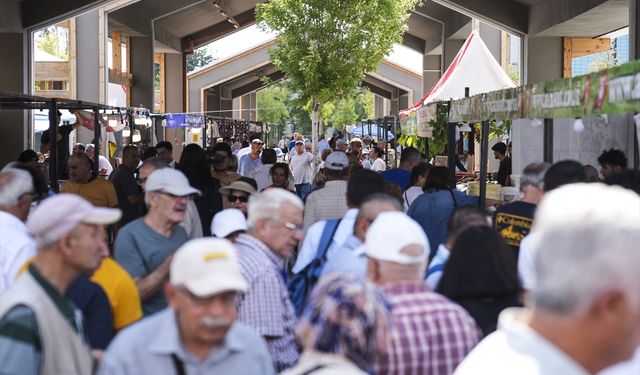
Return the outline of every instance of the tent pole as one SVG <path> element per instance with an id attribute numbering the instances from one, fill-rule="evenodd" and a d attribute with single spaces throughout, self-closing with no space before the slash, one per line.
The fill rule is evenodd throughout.
<path id="1" fill-rule="evenodd" d="M 545 118 L 544 120 L 543 141 L 544 139 L 543 148 L 543 161 L 549 163 L 553 164 L 553 125 L 554 121 L 553 119 Z"/>
<path id="2" fill-rule="evenodd" d="M 92 143 L 94 144 L 94 158 L 93 162 L 92 171 L 94 176 L 98 176 L 99 172 L 99 165 L 100 145 L 101 129 L 99 109 L 97 106 L 93 107 L 94 117 L 94 138 Z"/>
<path id="3" fill-rule="evenodd" d="M 58 159 L 59 153 L 57 139 L 58 128 L 57 103 L 57 99 L 53 99 L 48 103 L 49 109 L 49 140 L 50 144 L 49 155 L 49 175 L 51 188 L 56 192 L 59 192 L 58 175 L 61 171 L 58 171 Z"/>
<path id="4" fill-rule="evenodd" d="M 482 121 L 482 125 L 481 129 L 482 133 L 481 144 L 480 169 L 480 182 L 479 191 L 480 207 L 484 207 L 486 200 L 486 186 L 487 180 L 488 158 L 489 131 L 489 121 Z"/>

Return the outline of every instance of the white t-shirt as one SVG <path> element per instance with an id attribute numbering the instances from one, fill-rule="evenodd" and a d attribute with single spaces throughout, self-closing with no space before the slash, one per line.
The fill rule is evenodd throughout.
<path id="1" fill-rule="evenodd" d="M 310 184 L 313 180 L 313 168 L 312 166 L 314 155 L 306 151 L 299 155 L 294 149 L 290 154 L 290 164 L 293 171 L 294 176 L 295 184 L 301 184 L 308 183 Z"/>
<path id="2" fill-rule="evenodd" d="M 386 171 L 386 165 L 383 159 L 381 158 L 376 158 L 372 165 L 371 169 L 376 172 Z"/>
<path id="3" fill-rule="evenodd" d="M 406 213 L 413 202 L 416 198 L 424 193 L 423 188 L 419 186 L 411 186 L 403 193 L 404 203 L 404 209 L 405 213 Z"/>
<path id="4" fill-rule="evenodd" d="M 528 326 L 528 311 L 520 308 L 508 308 L 499 315 L 498 330 L 489 335 L 474 348 L 455 370 L 454 375 L 480 374 L 507 375 L 515 374 L 524 375 L 544 375 L 551 374 L 574 375 L 588 375 L 587 371 L 574 360 L 541 335 Z"/>
<path id="5" fill-rule="evenodd" d="M 28 234 L 25 224 L 13 215 L 0 210 L 0 295 L 13 284 L 20 268 L 31 258 L 36 255 L 36 243 L 32 236 Z"/>
<path id="6" fill-rule="evenodd" d="M 518 272 L 522 286 L 525 290 L 531 290 L 535 286 L 536 278 L 533 260 L 534 255 L 534 251 L 532 247 L 532 241 L 534 234 L 530 233 L 523 238 L 520 243 L 518 259 Z"/>

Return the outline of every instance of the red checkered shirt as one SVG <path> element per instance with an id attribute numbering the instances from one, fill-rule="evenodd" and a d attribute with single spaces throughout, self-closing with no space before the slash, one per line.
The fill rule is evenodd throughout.
<path id="1" fill-rule="evenodd" d="M 421 281 L 388 284 L 382 288 L 390 301 L 392 312 L 393 326 L 388 339 L 387 351 L 377 358 L 375 365 L 375 374 L 432 375 L 451 374 L 462 360 L 481 339 L 481 333 L 472 317 L 461 307 L 443 296 L 429 291 L 425 283 Z"/>

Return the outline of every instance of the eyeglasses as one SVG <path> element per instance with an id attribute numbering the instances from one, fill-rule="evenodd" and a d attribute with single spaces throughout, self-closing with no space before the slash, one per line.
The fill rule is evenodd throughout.
<path id="1" fill-rule="evenodd" d="M 272 219 L 270 220 L 283 226 L 291 231 L 302 230 L 303 228 L 303 226 L 288 222 L 283 222 L 278 220 Z"/>
<path id="2" fill-rule="evenodd" d="M 192 197 L 188 195 L 184 196 L 176 195 L 168 192 L 162 191 L 157 191 L 157 193 L 168 197 L 174 200 L 181 198 L 189 199 Z"/>
<path id="3" fill-rule="evenodd" d="M 247 203 L 249 199 L 249 197 L 245 195 L 239 196 L 233 195 L 229 195 L 228 197 L 228 201 L 231 203 L 236 203 L 234 202 L 239 201 L 242 203 Z"/>

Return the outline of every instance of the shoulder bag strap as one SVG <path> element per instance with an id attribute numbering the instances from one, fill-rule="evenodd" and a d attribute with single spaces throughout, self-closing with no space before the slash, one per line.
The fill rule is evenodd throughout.
<path id="1" fill-rule="evenodd" d="M 324 259 L 326 256 L 326 252 L 330 246 L 333 238 L 342 219 L 336 220 L 328 220 L 325 225 L 321 236 L 316 255 L 315 259 Z"/>
<path id="2" fill-rule="evenodd" d="M 452 189 L 448 190 L 448 191 L 450 194 L 452 198 L 453 202 L 454 208 L 457 208 L 458 207 L 456 197 L 455 199 L 455 195 Z"/>
<path id="3" fill-rule="evenodd" d="M 181 359 L 180 360 L 176 354 L 172 354 L 171 356 L 176 371 L 176 375 L 186 375 L 186 371 L 185 370 L 183 361 Z"/>

